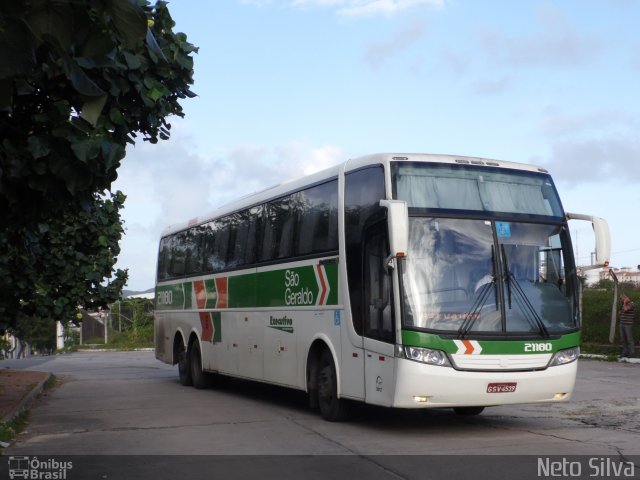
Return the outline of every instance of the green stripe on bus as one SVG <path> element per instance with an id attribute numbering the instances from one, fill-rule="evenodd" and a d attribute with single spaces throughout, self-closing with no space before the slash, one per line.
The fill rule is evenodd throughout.
<path id="1" fill-rule="evenodd" d="M 228 277 L 227 308 L 295 307 L 324 306 L 338 305 L 339 294 L 338 289 L 338 263 L 331 263 L 324 265 L 317 264 L 232 276 Z M 197 282 L 202 280 L 196 280 L 170 285 L 159 285 L 156 289 L 156 310 L 188 310 L 197 308 L 194 295 L 193 281 Z M 204 280 L 206 295 L 205 309 L 216 309 L 218 297 L 215 279 Z"/>
<path id="2" fill-rule="evenodd" d="M 156 286 L 156 310 L 181 309 L 191 309 L 190 299 L 189 302 L 185 302 L 185 284 L 174 284 L 170 285 Z M 189 300 L 191 291 L 189 289 Z"/>
<path id="3" fill-rule="evenodd" d="M 184 309 L 191 309 L 193 308 L 192 301 L 193 296 L 192 294 L 193 290 L 193 286 L 191 282 L 187 282 L 189 283 L 183 283 L 184 301 Z"/>
<path id="4" fill-rule="evenodd" d="M 216 304 L 218 299 L 217 289 L 216 284 L 214 279 L 210 279 L 205 281 L 206 299 L 205 308 L 210 309 L 216 308 Z"/>
<path id="5" fill-rule="evenodd" d="M 211 312 L 211 317 L 213 325 L 214 334 L 212 339 L 214 343 L 218 343 L 222 341 L 221 320 L 221 312 Z"/>
<path id="6" fill-rule="evenodd" d="M 529 354 L 552 353 L 565 349 L 579 346 L 580 342 L 580 332 L 576 332 L 564 335 L 557 339 L 549 340 L 544 339 L 526 340 L 476 340 L 482 349 L 480 354 L 485 355 L 508 354 Z M 403 330 L 402 335 L 403 345 L 428 348 L 440 350 L 453 354 L 459 350 L 460 346 L 452 339 L 445 339 L 435 334 Z"/>

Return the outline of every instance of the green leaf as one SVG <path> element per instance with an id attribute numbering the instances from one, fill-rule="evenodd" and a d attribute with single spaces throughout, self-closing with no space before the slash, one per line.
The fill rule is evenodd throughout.
<path id="1" fill-rule="evenodd" d="M 104 107 L 107 100 L 107 95 L 103 93 L 103 95 L 96 97 L 89 98 L 84 104 L 80 113 L 80 117 L 84 119 L 95 127 Z"/>
<path id="2" fill-rule="evenodd" d="M 71 148 L 74 152 L 77 158 L 84 163 L 86 163 L 91 159 L 95 158 L 98 154 L 100 150 L 100 141 L 92 138 L 85 140 L 72 144 Z"/>
<path id="3" fill-rule="evenodd" d="M 68 77 L 76 91 L 82 95 L 91 97 L 94 96 L 102 96 L 106 94 L 94 81 L 89 78 L 82 68 L 72 59 L 68 63 L 70 70 Z"/>
<path id="4" fill-rule="evenodd" d="M 102 142 L 102 155 L 104 159 L 105 169 L 110 170 L 116 168 L 119 164 L 120 160 L 125 157 L 125 149 L 119 144 L 106 140 Z"/>
<path id="5" fill-rule="evenodd" d="M 105 31 L 91 31 L 80 47 L 78 57 L 86 57 L 94 59 L 106 56 L 112 52 L 117 46 L 110 35 Z"/>
<path id="6" fill-rule="evenodd" d="M 134 6 L 127 0 L 105 0 L 105 7 L 110 14 L 116 29 L 122 37 L 124 45 L 129 49 L 134 48 L 137 44 L 145 39 L 147 28 L 147 16 L 141 8 Z"/>
<path id="7" fill-rule="evenodd" d="M 162 90 L 154 87 L 154 88 L 150 90 L 147 94 L 148 97 L 155 102 L 156 101 L 164 96 Z"/>
<path id="8" fill-rule="evenodd" d="M 155 37 L 150 29 L 148 29 L 146 35 L 146 42 L 149 49 L 149 53 L 153 54 L 153 58 L 155 64 L 159 59 L 166 63 L 167 60 L 163 52 L 159 46 Z"/>
<path id="9" fill-rule="evenodd" d="M 118 109 L 114 107 L 110 109 L 109 116 L 110 119 L 115 125 L 122 126 L 126 125 L 126 122 L 119 109 Z"/>
<path id="10" fill-rule="evenodd" d="M 37 38 L 45 40 L 48 36 L 54 38 L 66 52 L 70 51 L 72 42 L 73 26 L 72 21 L 73 17 L 70 5 L 62 2 L 43 2 L 37 7 L 33 8 L 25 20 L 31 30 Z"/>
<path id="11" fill-rule="evenodd" d="M 27 138 L 27 149 L 31 154 L 34 159 L 42 158 L 50 153 L 50 149 L 45 145 L 39 137 L 32 135 Z"/>
<path id="12" fill-rule="evenodd" d="M 130 52 L 125 51 L 124 54 L 125 60 L 129 69 L 132 70 L 136 70 L 141 68 L 143 64 L 141 57 L 137 55 L 129 53 Z"/>

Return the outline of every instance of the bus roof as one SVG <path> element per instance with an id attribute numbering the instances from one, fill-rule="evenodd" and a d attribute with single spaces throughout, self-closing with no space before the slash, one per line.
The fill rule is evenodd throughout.
<path id="1" fill-rule="evenodd" d="M 283 183 L 244 196 L 230 203 L 224 205 L 204 215 L 176 224 L 170 225 L 163 231 L 162 236 L 184 230 L 191 226 L 201 224 L 222 216 L 233 213 L 254 205 L 258 205 L 308 186 L 338 177 L 340 173 L 352 171 L 371 165 L 385 165 L 395 161 L 471 165 L 476 165 L 504 169 L 519 170 L 547 174 L 547 170 L 534 165 L 475 157 L 437 154 L 393 153 L 380 153 L 355 158 L 313 174 L 284 181 Z"/>

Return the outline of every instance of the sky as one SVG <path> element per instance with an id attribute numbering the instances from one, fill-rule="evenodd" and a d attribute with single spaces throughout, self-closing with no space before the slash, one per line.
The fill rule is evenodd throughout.
<path id="1" fill-rule="evenodd" d="M 116 267 L 129 269 L 128 289 L 145 290 L 154 287 L 159 236 L 166 226 L 201 215 L 244 195 L 369 153 L 402 152 L 464 155 L 534 164 L 550 170 L 566 211 L 601 216 L 609 222 L 612 238 L 612 266 L 637 268 L 640 263 L 640 61 L 640 2 L 633 0 L 215 0 L 172 1 L 168 5 L 177 27 L 200 51 L 195 57 L 193 91 L 199 96 L 182 102 L 185 118 L 171 117 L 171 139 L 154 145 L 140 141 L 128 150 L 112 189 L 128 195 L 122 215 L 126 229 Z M 578 265 L 589 265 L 594 241 L 589 223 L 570 222 Z"/>

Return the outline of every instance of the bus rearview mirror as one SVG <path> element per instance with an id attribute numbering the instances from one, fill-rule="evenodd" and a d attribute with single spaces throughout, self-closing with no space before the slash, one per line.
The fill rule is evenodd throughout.
<path id="1" fill-rule="evenodd" d="M 597 268 L 606 267 L 609 265 L 611 254 L 611 240 L 609 227 L 607 221 L 602 218 L 595 216 L 572 213 L 567 212 L 566 215 L 567 220 L 581 220 L 591 222 L 594 230 L 596 264 L 591 267 Z"/>
<path id="2" fill-rule="evenodd" d="M 408 248 L 409 230 L 409 226 L 408 207 L 406 201 L 396 200 L 380 200 L 380 206 L 386 208 L 387 212 L 390 248 L 392 257 L 402 257 L 406 256 Z"/>

